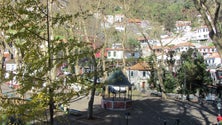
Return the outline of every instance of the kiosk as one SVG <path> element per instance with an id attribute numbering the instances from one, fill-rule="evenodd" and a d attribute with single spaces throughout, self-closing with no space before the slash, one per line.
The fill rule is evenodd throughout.
<path id="1" fill-rule="evenodd" d="M 132 87 L 128 79 L 121 70 L 116 70 L 118 71 L 113 72 L 110 76 L 105 82 L 106 84 L 107 85 L 103 87 L 103 91 L 102 96 L 103 96 L 101 102 L 101 107 L 105 109 L 114 110 L 125 110 L 131 108 L 132 108 Z"/>

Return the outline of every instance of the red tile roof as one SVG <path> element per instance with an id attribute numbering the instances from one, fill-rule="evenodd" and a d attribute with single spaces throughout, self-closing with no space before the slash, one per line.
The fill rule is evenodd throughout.
<path id="1" fill-rule="evenodd" d="M 186 46 L 190 46 L 195 47 L 195 45 L 194 45 L 190 42 L 186 42 L 178 44 L 175 46 L 179 47 Z"/>
<path id="2" fill-rule="evenodd" d="M 197 49 L 206 49 L 215 48 L 215 46 L 202 46 Z"/>
<path id="3" fill-rule="evenodd" d="M 139 70 L 146 71 L 150 70 L 150 68 L 148 64 L 144 62 L 139 62 L 141 63 L 138 63 L 130 67 L 129 66 L 130 70 Z"/>
<path id="4" fill-rule="evenodd" d="M 141 20 L 139 19 L 128 19 L 128 22 L 131 23 L 141 23 Z"/>
<path id="5" fill-rule="evenodd" d="M 179 47 L 183 47 L 187 46 L 191 47 L 195 47 L 195 45 L 194 45 L 190 42 L 183 42 L 185 43 L 180 43 L 174 46 L 173 48 L 175 49 Z"/>
<path id="6" fill-rule="evenodd" d="M 191 21 L 176 21 L 176 27 L 187 26 L 191 26 Z"/>
<path id="7" fill-rule="evenodd" d="M 4 52 L 4 53 L 3 57 L 8 58 L 10 57 L 10 53 L 8 52 Z"/>
<path id="8" fill-rule="evenodd" d="M 212 58 L 220 58 L 220 57 L 219 53 L 215 53 L 217 52 L 211 54 L 213 55 L 209 56 Z"/>

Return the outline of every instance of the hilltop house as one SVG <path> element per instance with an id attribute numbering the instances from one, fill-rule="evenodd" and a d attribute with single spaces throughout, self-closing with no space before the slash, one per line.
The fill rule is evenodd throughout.
<path id="1" fill-rule="evenodd" d="M 106 15 L 103 20 L 104 20 L 104 23 L 101 23 L 101 26 L 104 28 L 108 28 L 113 27 L 118 31 L 123 31 L 125 28 L 122 23 L 124 21 L 125 17 L 126 16 L 119 14 L 115 14 L 117 15 Z"/>
<path id="2" fill-rule="evenodd" d="M 182 32 L 186 32 L 191 31 L 192 27 L 191 29 L 191 21 L 176 21 L 175 28 L 176 26 L 176 32 L 179 32 L 177 33 Z"/>
<path id="3" fill-rule="evenodd" d="M 202 26 L 200 27 L 199 27 L 195 29 L 194 30 L 193 35 L 191 39 L 191 40 L 196 41 L 204 41 L 209 39 L 209 31 L 207 27 L 208 26 Z"/>

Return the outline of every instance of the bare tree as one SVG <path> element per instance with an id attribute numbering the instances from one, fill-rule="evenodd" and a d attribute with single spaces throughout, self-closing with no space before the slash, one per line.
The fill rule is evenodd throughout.
<path id="1" fill-rule="evenodd" d="M 197 10 L 198 10 L 205 22 L 208 27 L 209 31 L 210 31 L 209 35 L 217 49 L 217 50 L 219 53 L 221 57 L 222 53 L 222 19 L 222 8 L 221 10 L 222 1 L 220 0 L 193 0 L 194 3 Z"/>

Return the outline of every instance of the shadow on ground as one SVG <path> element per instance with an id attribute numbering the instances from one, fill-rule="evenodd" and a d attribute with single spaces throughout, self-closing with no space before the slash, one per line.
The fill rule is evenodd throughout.
<path id="1" fill-rule="evenodd" d="M 63 114 L 55 118 L 55 125 L 213 125 L 216 121 L 217 109 L 215 108 L 215 104 L 202 104 L 202 105 L 195 103 L 176 100 L 163 100 L 157 97 L 143 97 L 142 99 L 134 100 L 132 109 L 124 111 L 113 111 L 101 109 L 99 105 L 94 105 L 94 120 L 87 120 L 87 112 L 81 112 L 82 116 L 76 116 Z M 129 113 L 128 121 L 126 118 L 126 113 Z M 49 123 L 42 123 L 38 125 L 46 125 Z"/>

